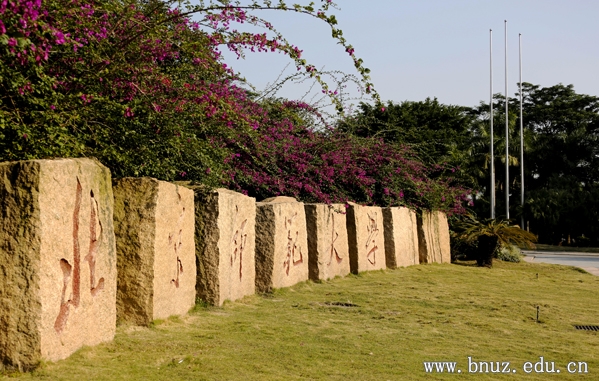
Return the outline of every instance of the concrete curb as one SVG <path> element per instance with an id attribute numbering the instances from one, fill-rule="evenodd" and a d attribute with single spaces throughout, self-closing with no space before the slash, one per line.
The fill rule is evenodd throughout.
<path id="1" fill-rule="evenodd" d="M 525 257 L 522 259 L 526 262 L 531 263 L 546 263 L 551 264 L 551 263 L 539 261 L 535 261 L 535 257 L 534 256 L 535 254 L 542 255 L 547 255 L 547 253 L 545 252 L 531 252 L 529 251 L 525 253 Z M 599 276 L 599 267 L 578 267 L 588 272 L 593 275 L 598 276 Z M 599 255 L 594 255 L 596 256 L 587 256 L 590 257 L 594 257 L 599 256 Z M 576 267 L 578 266 L 573 266 Z"/>
<path id="2" fill-rule="evenodd" d="M 555 256 L 564 255 L 578 256 L 587 257 L 599 257 L 599 253 L 577 252 L 554 252 L 548 251 L 528 250 L 522 250 L 523 255 L 557 255 Z"/>

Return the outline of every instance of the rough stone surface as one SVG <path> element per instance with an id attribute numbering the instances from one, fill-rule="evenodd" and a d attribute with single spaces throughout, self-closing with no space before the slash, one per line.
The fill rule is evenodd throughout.
<path id="1" fill-rule="evenodd" d="M 436 211 L 423 211 L 422 216 L 418 216 L 418 242 L 420 263 L 451 263 L 450 243 L 449 228 L 446 215 L 442 212 Z"/>
<path id="2" fill-rule="evenodd" d="M 262 202 L 256 204 L 256 292 L 268 292 L 275 288 L 288 287 L 308 279 L 308 251 L 306 222 L 304 204 L 299 202 Z"/>
<path id="3" fill-rule="evenodd" d="M 347 213 L 347 226 L 350 260 L 350 268 L 352 273 L 382 269 L 386 268 L 385 248 L 385 244 L 382 209 L 380 207 L 364 206 L 350 203 Z"/>
<path id="4" fill-rule="evenodd" d="M 346 220 L 346 210 L 344 204 L 334 204 L 330 205 L 318 204 L 306 204 L 305 208 L 307 231 L 309 266 L 309 278 L 314 281 L 330 279 L 336 276 L 345 276 L 350 272 L 349 253 Z"/>
<path id="5" fill-rule="evenodd" d="M 287 196 L 278 196 L 274 197 L 271 197 L 263 200 L 260 202 L 267 203 L 282 203 L 297 202 L 297 200 L 295 198 Z"/>
<path id="6" fill-rule="evenodd" d="M 197 285 L 197 294 L 199 298 L 213 305 L 222 305 L 225 300 L 233 301 L 255 293 L 255 233 L 256 207 L 255 199 L 226 189 L 219 189 L 206 193 L 197 188 L 196 197 L 196 207 L 197 213 L 196 229 L 198 270 Z"/>
<path id="7" fill-rule="evenodd" d="M 417 217 L 415 211 L 403 207 L 382 208 L 384 229 L 386 264 L 387 268 L 395 268 L 419 264 Z"/>
<path id="8" fill-rule="evenodd" d="M 84 345 L 93 345 L 113 339 L 116 326 L 116 254 L 113 224 L 113 197 L 109 170 L 93 159 L 58 159 L 2 163 L 0 169 L 0 361 L 3 366 L 25 370 L 35 367 L 41 359 L 53 361 L 65 358 Z"/>
<path id="9" fill-rule="evenodd" d="M 151 178 L 125 178 L 114 181 L 115 213 L 115 231 L 117 242 L 118 268 L 117 315 L 119 321 L 124 321 L 139 325 L 148 325 L 154 320 L 187 313 L 195 304 L 196 263 L 195 258 L 194 223 L 194 195 L 192 190 L 173 184 Z"/>

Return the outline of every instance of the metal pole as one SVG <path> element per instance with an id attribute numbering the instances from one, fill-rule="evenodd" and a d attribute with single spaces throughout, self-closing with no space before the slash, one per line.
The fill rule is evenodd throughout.
<path id="1" fill-rule="evenodd" d="M 524 229 L 524 163 L 523 126 L 523 102 L 522 67 L 522 51 L 521 34 L 519 34 L 519 58 L 520 80 L 520 158 L 521 180 L 521 206 L 522 210 L 521 215 L 521 228 Z"/>
<path id="2" fill-rule="evenodd" d="M 494 157 L 494 137 L 493 124 L 494 120 L 493 109 L 493 70 L 492 47 L 492 29 L 490 29 L 490 176 L 491 180 L 490 197 L 491 218 L 495 220 L 495 180 Z"/>
<path id="3" fill-rule="evenodd" d="M 508 97 L 508 62 L 507 39 L 507 20 L 504 20 L 505 32 L 505 166 L 506 170 L 505 185 L 506 213 L 506 219 L 509 219 L 509 132 Z"/>

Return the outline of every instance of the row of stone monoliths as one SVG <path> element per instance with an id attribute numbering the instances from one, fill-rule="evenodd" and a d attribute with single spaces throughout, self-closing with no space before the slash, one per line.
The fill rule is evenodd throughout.
<path id="1" fill-rule="evenodd" d="M 35 366 L 41 359 L 54 360 L 65 358 L 83 345 L 93 345 L 113 339 L 117 320 L 145 326 L 153 320 L 187 313 L 198 298 L 215 305 L 251 294 L 289 286 L 308 279 L 321 280 L 358 272 L 430 262 L 449 262 L 449 237 L 446 217 L 442 213 L 426 212 L 421 218 L 408 208 L 379 208 L 352 204 L 346 209 L 344 205 L 303 204 L 290 197 L 279 197 L 256 203 L 253 198 L 224 189 L 207 191 L 199 187 L 178 185 L 149 178 L 123 178 L 112 182 L 109 170 L 97 161 L 88 159 L 58 159 L 2 163 L 0 169 L 0 364 L 26 369 Z"/>

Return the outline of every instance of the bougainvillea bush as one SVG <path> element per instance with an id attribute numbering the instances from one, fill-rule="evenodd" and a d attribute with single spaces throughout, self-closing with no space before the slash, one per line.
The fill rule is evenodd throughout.
<path id="1" fill-rule="evenodd" d="M 286 10 L 318 18 L 327 23 L 362 77 L 365 91 L 373 94 L 367 71 L 336 27 L 335 17 L 328 14 L 331 0 L 322 1 L 321 6 L 249 3 L 245 5 L 224 1 L 179 7 L 180 2 L 151 1 L 31 0 L 1 0 L 0 8 L 0 161 L 56 157 L 95 156 L 110 168 L 115 176 L 151 176 L 166 180 L 194 180 L 210 186 L 225 186 L 260 198 L 281 194 L 295 196 L 306 201 L 329 202 L 353 201 L 381 205 L 406 205 L 418 208 L 435 208 L 460 213 L 468 191 L 452 186 L 450 178 L 429 175 L 445 169 L 425 167 L 408 149 L 373 139 L 352 137 L 330 127 L 314 130 L 306 120 L 319 117 L 317 110 L 304 103 L 275 99 L 255 101 L 253 95 L 243 88 L 236 73 L 222 60 L 219 49 L 228 48 L 242 55 L 245 49 L 256 51 L 278 51 L 288 55 L 299 69 L 319 82 L 340 111 L 343 107 L 315 68 L 301 58 L 301 50 L 290 44 L 266 21 L 254 15 L 262 9 Z M 234 26 L 244 23 L 263 26 L 269 34 L 238 32 Z"/>
<path id="2" fill-rule="evenodd" d="M 408 206 L 413 208 L 440 209 L 453 213 L 462 213 L 464 204 L 467 200 L 467 190 L 452 185 L 452 177 L 440 176 L 440 172 L 451 171 L 440 166 L 426 167 L 407 146 L 393 145 L 378 139 L 356 137 L 331 128 L 315 131 L 305 127 L 303 123 L 293 123 L 291 118 L 284 115 L 294 108 L 302 110 L 311 108 L 306 103 L 288 102 L 273 102 L 262 107 L 268 109 L 265 118 L 260 121 L 260 133 L 257 137 L 245 136 L 245 140 L 240 140 L 242 149 L 235 152 L 226 160 L 232 164 L 229 172 L 232 187 L 239 191 L 248 193 L 260 199 L 273 195 L 290 195 L 309 202 L 343 202 L 350 200 L 373 205 Z"/>

